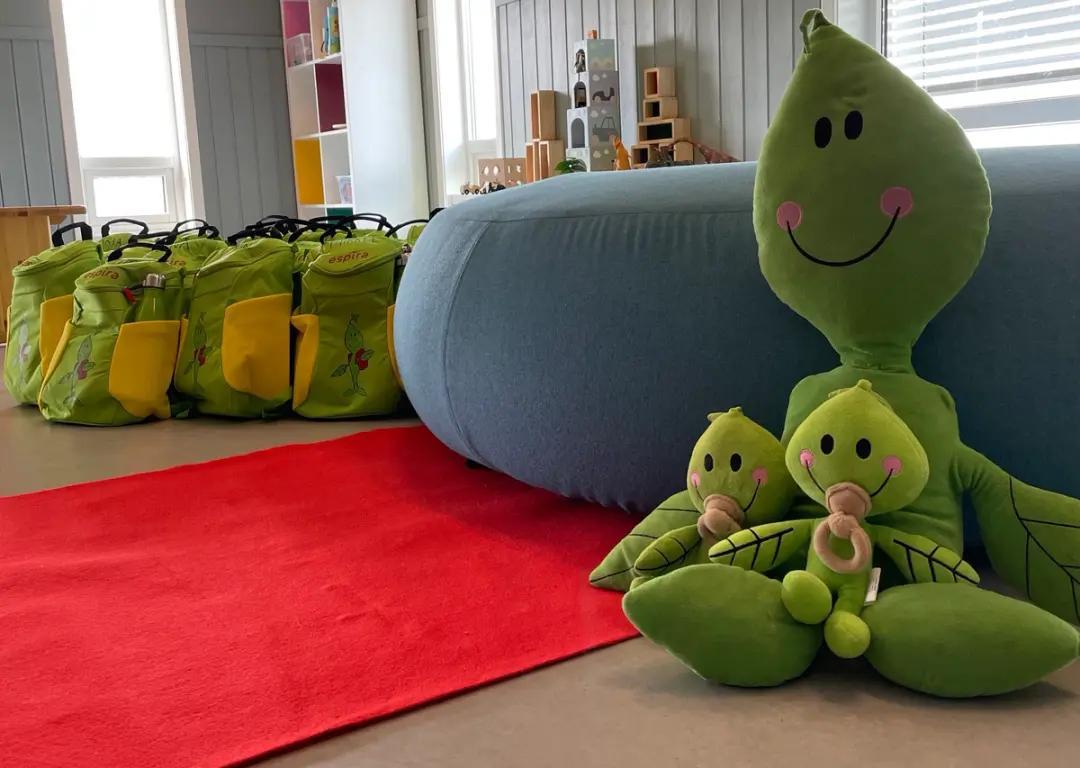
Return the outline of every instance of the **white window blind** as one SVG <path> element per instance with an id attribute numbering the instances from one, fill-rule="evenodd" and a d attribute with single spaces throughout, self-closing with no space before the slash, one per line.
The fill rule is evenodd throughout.
<path id="1" fill-rule="evenodd" d="M 1080 0 L 890 0 L 886 7 L 886 51 L 889 58 L 924 88 L 934 94 L 993 90 L 1011 86 L 1060 80 L 1080 80 Z"/>
<path id="2" fill-rule="evenodd" d="M 887 57 L 955 115 L 978 146 L 1080 142 L 1080 0 L 887 0 L 885 6 L 885 50 Z"/>

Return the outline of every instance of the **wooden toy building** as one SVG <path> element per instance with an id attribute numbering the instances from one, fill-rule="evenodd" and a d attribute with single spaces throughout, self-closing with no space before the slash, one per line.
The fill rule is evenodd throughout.
<path id="1" fill-rule="evenodd" d="M 645 96 L 642 103 L 642 120 L 638 125 L 637 142 L 631 148 L 631 162 L 633 168 L 643 168 L 661 149 L 671 151 L 676 162 L 694 162 L 694 146 L 688 142 L 674 143 L 680 139 L 690 139 L 690 119 L 678 117 L 678 100 L 676 94 L 675 69 L 668 67 L 655 67 L 644 70 L 644 88 Z"/>
<path id="2" fill-rule="evenodd" d="M 616 67 L 615 39 L 598 39 L 593 29 L 588 39 L 578 42 L 573 48 L 572 74 L 575 81 L 570 96 L 571 108 L 567 110 L 566 157 L 580 159 L 590 171 L 614 169 L 616 154 L 612 139 L 621 135 L 621 125 L 619 101 L 619 76 Z"/>
<path id="3" fill-rule="evenodd" d="M 527 182 L 537 181 L 554 175 L 555 166 L 565 158 L 564 142 L 558 138 L 558 134 L 555 107 L 556 92 L 552 90 L 540 90 L 532 93 L 530 97 L 530 117 L 531 125 L 530 142 L 525 145 L 525 178 Z"/>

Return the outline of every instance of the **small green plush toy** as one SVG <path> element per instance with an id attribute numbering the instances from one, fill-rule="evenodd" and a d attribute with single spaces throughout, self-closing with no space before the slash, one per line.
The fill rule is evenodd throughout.
<path id="1" fill-rule="evenodd" d="M 709 554 L 711 561 L 766 573 L 797 555 L 807 555 L 807 569 L 791 571 L 783 578 L 781 600 L 793 619 L 810 626 L 825 622 L 825 642 L 836 655 L 850 659 L 862 655 L 870 645 L 870 629 L 859 616 L 867 595 L 875 544 L 893 560 L 907 580 L 978 583 L 978 575 L 960 556 L 924 537 L 865 523 L 868 517 L 902 509 L 917 498 L 925 487 L 930 472 L 926 453 L 914 434 L 865 379 L 853 387 L 835 393 L 800 424 L 789 442 L 786 454 L 787 467 L 805 494 L 828 510 L 827 518 L 790 521 L 751 529 L 734 535 L 713 547 Z"/>
<path id="2" fill-rule="evenodd" d="M 709 426 L 694 446 L 687 472 L 687 489 L 668 498 L 631 531 L 590 574 L 590 583 L 598 587 L 620 591 L 629 589 L 635 577 L 649 577 L 684 565 L 707 562 L 708 547 L 746 525 L 755 525 L 779 519 L 785 514 L 795 496 L 795 487 L 784 465 L 784 451 L 776 437 L 744 415 L 740 407 L 725 412 L 708 414 Z M 656 540 L 671 531 L 680 531 L 678 541 L 686 544 L 668 559 L 657 554 L 658 567 L 651 572 L 648 566 L 635 572 L 635 563 L 644 550 Z"/>

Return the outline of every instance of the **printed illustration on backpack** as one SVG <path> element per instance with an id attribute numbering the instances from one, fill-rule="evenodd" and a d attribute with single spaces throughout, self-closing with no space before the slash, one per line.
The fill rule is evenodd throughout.
<path id="1" fill-rule="evenodd" d="M 31 356 L 32 348 L 28 339 L 29 333 L 27 325 L 21 325 L 16 335 L 15 344 L 16 357 L 20 372 L 24 377 L 27 373 L 27 365 Z"/>
<path id="2" fill-rule="evenodd" d="M 352 383 L 352 387 L 344 392 L 346 396 L 358 395 L 366 396 L 366 392 L 359 382 L 360 373 L 366 369 L 373 354 L 372 350 L 365 348 L 362 335 L 357 326 L 358 316 L 354 314 L 350 316 L 344 337 L 344 343 L 346 355 L 346 361 L 335 368 L 331 375 L 333 379 L 349 373 Z"/>
<path id="3" fill-rule="evenodd" d="M 198 378 L 200 369 L 206 364 L 207 355 L 212 351 L 212 346 L 207 344 L 207 336 L 204 324 L 205 313 L 201 313 L 192 333 L 193 346 L 191 358 L 186 364 L 183 371 L 184 375 L 191 373 L 193 378 L 193 389 L 197 392 L 200 387 Z"/>
<path id="4" fill-rule="evenodd" d="M 93 351 L 93 334 L 85 337 L 79 347 L 74 366 L 58 380 L 58 384 L 67 384 L 69 389 L 63 400 L 64 407 L 69 408 L 74 404 L 80 382 L 86 379 L 90 371 L 95 368 L 95 363 L 90 359 Z"/>

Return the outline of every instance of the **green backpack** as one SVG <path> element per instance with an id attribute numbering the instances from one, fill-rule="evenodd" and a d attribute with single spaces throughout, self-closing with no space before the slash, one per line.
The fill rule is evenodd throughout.
<path id="1" fill-rule="evenodd" d="M 293 248 L 279 239 L 264 238 L 244 241 L 216 252 L 201 266 L 193 281 L 188 315 L 182 325 L 180 349 L 174 380 L 177 390 L 195 400 L 195 406 L 201 413 L 244 418 L 255 418 L 275 414 L 288 404 L 291 394 L 289 374 L 291 330 Z"/>
<path id="2" fill-rule="evenodd" d="M 102 255 L 98 244 L 92 240 L 92 231 L 88 224 L 78 223 L 57 229 L 52 238 L 53 247 L 30 258 L 13 268 L 12 296 L 8 311 L 8 346 L 4 361 L 4 384 L 17 402 L 36 405 L 43 378 L 67 322 L 71 319 L 76 278 L 102 263 Z M 83 239 L 66 244 L 62 240 L 65 232 L 78 229 Z"/>
<path id="3" fill-rule="evenodd" d="M 124 249 L 139 247 L 136 243 L 115 250 L 108 261 L 80 276 L 75 282 L 74 309 L 45 375 L 37 402 L 46 420 L 100 426 L 114 426 L 140 422 L 152 416 L 163 419 L 170 417 L 169 388 L 176 359 L 182 297 L 182 269 L 165 262 L 170 252 L 166 246 L 154 245 L 153 250 L 164 254 L 161 262 L 145 258 L 121 258 Z M 143 287 L 149 275 L 157 276 L 155 287 Z"/>
<path id="4" fill-rule="evenodd" d="M 388 313 L 393 304 L 397 286 L 396 269 L 402 248 L 402 242 L 379 233 L 328 241 L 302 274 L 300 307 L 291 321 L 299 333 L 296 343 L 293 408 L 297 414 L 311 418 L 341 418 L 391 414 L 398 408 L 401 396 L 391 357 Z"/>

